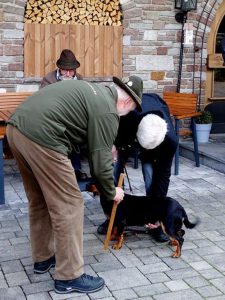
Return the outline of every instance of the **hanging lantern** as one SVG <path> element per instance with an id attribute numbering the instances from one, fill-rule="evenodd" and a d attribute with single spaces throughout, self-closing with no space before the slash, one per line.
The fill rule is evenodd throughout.
<path id="1" fill-rule="evenodd" d="M 183 12 L 187 12 L 192 10 L 196 10 L 197 8 L 197 0 L 175 0 L 175 8 L 181 10 Z"/>

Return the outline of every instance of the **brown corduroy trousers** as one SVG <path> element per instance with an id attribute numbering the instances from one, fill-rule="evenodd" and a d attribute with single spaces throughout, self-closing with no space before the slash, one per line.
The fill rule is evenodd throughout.
<path id="1" fill-rule="evenodd" d="M 56 260 L 55 279 L 64 280 L 69 280 L 74 279 L 83 274 L 83 221 L 84 207 L 82 195 L 79 189 L 72 165 L 70 161 L 66 156 L 47 148 L 43 147 L 32 141 L 18 131 L 14 126 L 7 125 L 7 136 L 9 144 L 18 165 L 23 181 L 26 194 L 28 199 L 29 205 L 30 236 L 31 238 L 32 254 L 34 262 L 40 262 L 46 260 L 55 254 Z"/>

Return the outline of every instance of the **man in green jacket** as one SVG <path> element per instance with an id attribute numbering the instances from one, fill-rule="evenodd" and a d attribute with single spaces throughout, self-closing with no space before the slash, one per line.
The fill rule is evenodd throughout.
<path id="1" fill-rule="evenodd" d="M 18 107 L 9 120 L 7 127 L 7 137 L 21 174 L 29 204 L 30 234 L 35 273 L 44 273 L 55 266 L 55 292 L 60 293 L 69 293 L 75 291 L 86 293 L 94 292 L 104 287 L 104 280 L 99 277 L 93 277 L 84 273 L 83 266 L 83 199 L 77 183 L 73 168 L 68 156 L 77 145 L 86 144 L 88 148 L 90 171 L 101 194 L 110 201 L 122 201 L 124 194 L 122 189 L 114 186 L 111 150 L 117 133 L 120 116 L 125 115 L 136 108 L 141 109 L 141 102 L 143 83 L 139 77 L 135 76 L 121 79 L 113 76 L 114 86 L 107 86 L 81 81 L 64 81 L 50 85 L 32 95 Z"/>

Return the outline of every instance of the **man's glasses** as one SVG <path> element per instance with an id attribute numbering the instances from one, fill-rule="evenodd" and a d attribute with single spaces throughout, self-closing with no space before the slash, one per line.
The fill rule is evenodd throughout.
<path id="1" fill-rule="evenodd" d="M 76 73 L 76 71 L 74 70 L 68 70 L 60 69 L 60 72 L 62 76 L 73 77 Z"/>

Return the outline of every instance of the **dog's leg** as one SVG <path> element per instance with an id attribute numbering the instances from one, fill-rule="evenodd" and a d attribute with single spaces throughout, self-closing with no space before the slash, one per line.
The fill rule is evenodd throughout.
<path id="1" fill-rule="evenodd" d="M 124 238 L 124 234 L 121 234 L 118 238 L 116 242 L 112 247 L 114 250 L 118 250 L 121 249 L 124 242 L 125 236 Z"/>
<path id="2" fill-rule="evenodd" d="M 172 257 L 175 258 L 179 258 L 181 255 L 181 249 L 179 241 L 175 239 L 172 239 L 171 242 L 172 246 L 175 246 L 176 248 L 174 253 L 173 251 Z"/>
<path id="3" fill-rule="evenodd" d="M 113 234 L 115 238 L 116 236 L 116 243 L 111 247 L 115 250 L 117 250 L 121 249 L 124 242 L 125 237 L 124 232 L 125 223 L 121 222 L 117 224 L 118 225 L 113 228 Z"/>
<path id="4" fill-rule="evenodd" d="M 169 240 L 169 245 L 173 246 L 177 247 L 176 248 L 172 255 L 173 258 L 177 258 L 181 256 L 181 249 L 183 242 L 183 241 L 179 240 L 184 238 L 182 238 L 176 239 L 167 234 L 167 232 L 166 232 L 164 224 L 161 222 L 160 221 L 162 229 L 164 233 L 165 234 L 169 237 L 170 241 Z"/>
<path id="5" fill-rule="evenodd" d="M 117 241 L 118 239 L 118 237 L 119 235 L 117 226 L 114 226 L 112 229 L 112 231 L 110 239 L 112 241 Z"/>

